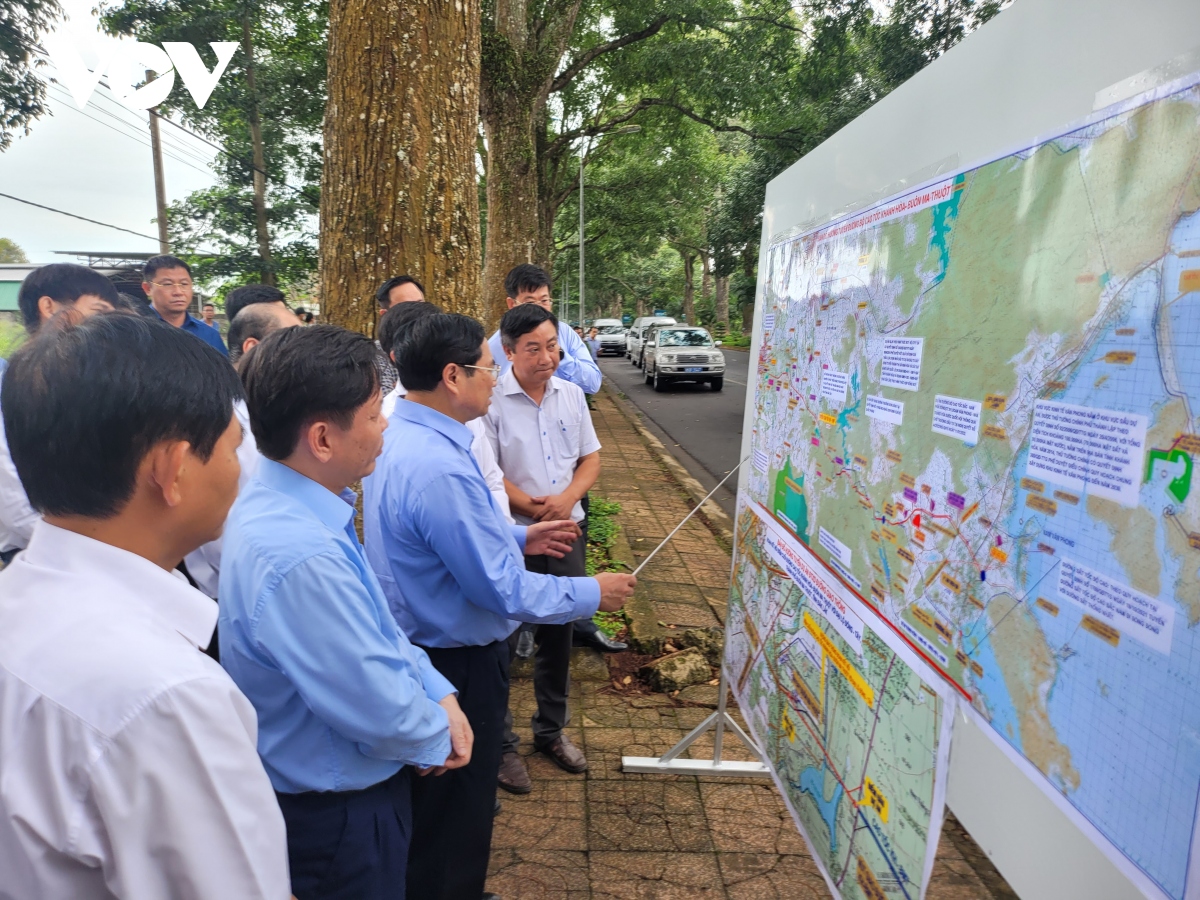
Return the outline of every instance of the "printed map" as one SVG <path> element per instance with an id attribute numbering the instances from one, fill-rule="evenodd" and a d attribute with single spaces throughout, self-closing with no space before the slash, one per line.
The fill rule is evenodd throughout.
<path id="1" fill-rule="evenodd" d="M 1185 896 L 1200 785 L 1200 471 L 1200 190 L 1200 91 L 1193 78 L 1114 108 L 1077 129 L 769 248 L 746 500 L 820 558 L 823 571 L 873 607 L 865 621 L 904 640 L 965 694 L 999 741 L 1040 771 L 1042 787 L 1093 826 L 1105 853 L 1169 898 Z M 765 568 L 760 536 L 745 513 L 739 523 L 740 606 L 766 648 L 779 645 L 770 616 L 798 604 Z M 793 700 L 808 700 L 799 686 L 766 705 L 775 764 L 784 780 L 812 769 L 808 757 L 781 744 L 777 735 L 802 728 Z M 810 684 L 811 655 L 789 648 L 770 674 L 750 672 L 745 691 L 788 691 L 795 674 Z M 830 800 L 828 775 L 813 810 Z M 874 673 L 876 655 L 866 648 L 862 665 Z M 903 720 L 918 735 L 914 704 Z M 736 682 L 745 655 L 728 663 Z"/>
<path id="2" fill-rule="evenodd" d="M 942 819 L 951 704 L 939 696 L 936 676 L 917 672 L 927 668 L 871 613 L 829 576 L 816 558 L 763 510 L 742 507 L 737 520 L 738 545 L 727 630 L 728 674 L 751 730 L 769 758 L 779 787 L 836 894 L 844 898 L 919 898 L 928 879 Z"/>

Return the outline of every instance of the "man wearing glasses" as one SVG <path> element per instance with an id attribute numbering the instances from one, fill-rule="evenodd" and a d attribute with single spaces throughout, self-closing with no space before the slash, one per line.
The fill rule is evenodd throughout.
<path id="1" fill-rule="evenodd" d="M 165 322 L 192 334 L 227 356 L 227 349 L 217 329 L 190 315 L 188 311 L 193 299 L 193 284 L 190 268 L 182 259 L 168 255 L 158 255 L 145 262 L 143 288 L 149 299 L 154 313 Z"/>

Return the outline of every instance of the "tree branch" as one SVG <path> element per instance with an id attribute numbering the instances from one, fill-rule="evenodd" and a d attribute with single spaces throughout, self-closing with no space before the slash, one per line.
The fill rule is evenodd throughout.
<path id="1" fill-rule="evenodd" d="M 655 35 L 672 17 L 664 15 L 654 20 L 645 28 L 640 31 L 631 33 L 592 48 L 573 60 L 551 83 L 550 93 L 555 93 L 563 89 L 599 56 L 617 50 Z"/>

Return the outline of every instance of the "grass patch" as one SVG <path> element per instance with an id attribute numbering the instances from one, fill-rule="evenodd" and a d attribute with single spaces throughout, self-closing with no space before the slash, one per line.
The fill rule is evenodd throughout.
<path id="1" fill-rule="evenodd" d="M 585 549 L 587 576 L 593 576 L 602 572 L 625 571 L 625 566 L 612 560 L 611 553 L 618 530 L 617 517 L 621 510 L 620 504 L 603 498 L 593 497 L 590 502 L 588 517 L 588 543 Z M 618 635 L 628 625 L 624 611 L 612 613 L 598 612 L 592 617 L 597 626 L 610 637 Z"/>
<path id="2" fill-rule="evenodd" d="M 729 334 L 722 338 L 722 346 L 741 348 L 749 348 L 751 343 L 751 335 L 741 334 Z"/>

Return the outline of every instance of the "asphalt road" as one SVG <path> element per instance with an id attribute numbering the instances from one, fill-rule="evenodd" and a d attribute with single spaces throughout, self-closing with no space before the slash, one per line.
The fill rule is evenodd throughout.
<path id="1" fill-rule="evenodd" d="M 606 380 L 620 391 L 643 415 L 643 421 L 706 489 L 712 489 L 737 463 L 741 447 L 743 415 L 750 357 L 748 352 L 725 349 L 726 371 L 723 391 L 714 393 L 707 385 L 687 383 L 671 385 L 662 393 L 655 392 L 651 386 L 644 384 L 642 372 L 623 357 L 606 356 L 600 359 L 600 366 Z M 735 513 L 736 475 L 713 498 L 732 518 Z"/>

